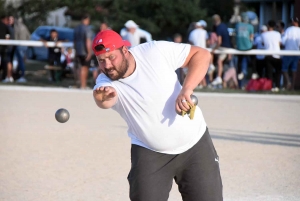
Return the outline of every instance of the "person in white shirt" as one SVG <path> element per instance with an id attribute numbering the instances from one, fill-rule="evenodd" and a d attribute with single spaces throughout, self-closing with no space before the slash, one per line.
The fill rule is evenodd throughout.
<path id="1" fill-rule="evenodd" d="M 125 28 L 121 29 L 120 34 L 123 39 L 128 41 L 131 43 L 131 47 L 133 47 L 140 44 L 141 43 L 141 39 L 143 38 L 148 42 L 152 41 L 152 35 L 148 32 L 144 30 L 139 28 L 139 27 L 134 21 L 130 20 L 124 24 Z"/>
<path id="2" fill-rule="evenodd" d="M 120 114 L 128 126 L 128 134 L 131 139 L 131 168 L 128 178 L 130 189 L 130 201 L 167 201 L 174 178 L 178 186 L 184 200 L 209 200 L 222 201 L 222 185 L 219 167 L 219 160 L 207 128 L 201 109 L 196 105 L 193 119 L 186 115 L 182 115 L 182 111 L 188 111 L 193 104 L 190 97 L 198 83 L 202 80 L 206 73 L 210 62 L 210 53 L 202 48 L 188 44 L 163 41 L 151 41 L 128 49 L 129 42 L 122 40 L 121 36 L 112 30 L 106 30 L 98 33 L 93 42 L 93 49 L 102 72 L 98 77 L 93 92 L 94 99 L 98 107 L 105 109 L 111 108 Z M 182 87 L 179 82 L 175 70 L 184 66 L 189 69 Z"/>
<path id="3" fill-rule="evenodd" d="M 205 29 L 207 25 L 207 24 L 204 20 L 200 20 L 200 21 L 196 23 L 196 29 L 193 30 L 189 35 L 189 43 L 196 46 L 204 48 L 206 48 L 206 46 L 208 38 L 208 34 L 206 30 Z"/>
<path id="4" fill-rule="evenodd" d="M 207 23 L 203 20 L 201 20 L 197 22 L 195 26 L 196 27 L 189 35 L 189 42 L 192 46 L 193 45 L 203 48 L 206 48 L 207 46 L 208 39 L 209 39 L 207 31 L 204 29 L 207 27 Z M 205 78 L 199 83 L 198 88 L 200 88 L 200 89 L 207 86 Z"/>
<path id="5" fill-rule="evenodd" d="M 266 66 L 265 61 L 265 55 L 256 55 L 255 65 L 253 65 L 253 71 L 258 73 L 258 77 L 262 78 L 263 76 L 263 71 Z M 268 29 L 266 25 L 262 25 L 260 29 L 261 33 L 257 36 L 255 38 L 253 44 L 256 49 L 265 49 L 265 48 L 262 43 L 262 33 L 266 32 Z"/>
<path id="6" fill-rule="evenodd" d="M 266 73 L 266 77 L 274 82 L 275 87 L 271 89 L 273 90 L 271 91 L 278 92 L 280 87 L 281 67 L 282 63 L 279 55 L 269 55 L 265 57 L 266 61 L 266 68 L 267 66 Z M 274 31 L 276 25 L 275 21 L 271 20 L 268 23 L 268 31 L 263 33 L 262 34 L 262 41 L 264 46 L 266 50 L 280 51 L 281 37 L 280 33 L 278 31 Z M 275 70 L 275 76 L 273 79 L 273 70 Z"/>
<path id="7" fill-rule="evenodd" d="M 299 56 L 283 56 L 282 61 L 282 71 L 286 81 L 286 88 L 289 90 L 293 90 L 295 85 L 297 69 L 298 67 Z M 285 32 L 284 36 L 282 38 L 282 43 L 285 47 L 285 50 L 298 50 L 299 52 L 300 44 L 300 35 L 299 20 L 296 16 L 291 19 L 292 23 L 292 26 L 288 28 Z M 289 67 L 291 67 L 292 75 L 292 82 L 290 81 L 288 73 Z"/>

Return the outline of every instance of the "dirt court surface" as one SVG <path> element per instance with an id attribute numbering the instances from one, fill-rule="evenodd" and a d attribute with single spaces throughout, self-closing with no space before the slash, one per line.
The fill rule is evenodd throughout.
<path id="1" fill-rule="evenodd" d="M 126 134 L 127 126 L 118 114 L 112 110 L 102 110 L 97 108 L 92 97 L 92 91 L 85 91 L 51 88 L 0 86 L 0 201 L 122 201 L 129 200 L 128 196 L 129 186 L 126 178 L 130 168 L 130 141 Z M 229 94 L 196 93 L 202 110 L 220 158 L 220 166 L 224 189 L 224 201 L 299 201 L 300 194 L 300 96 Z M 54 117 L 55 111 L 60 108 L 66 108 L 70 113 L 70 119 L 66 124 L 57 123 Z M 169 201 L 180 201 L 181 198 L 175 183 L 169 197 Z"/>

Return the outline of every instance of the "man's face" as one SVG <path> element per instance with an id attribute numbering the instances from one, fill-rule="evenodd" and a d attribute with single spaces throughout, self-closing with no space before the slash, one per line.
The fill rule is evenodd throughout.
<path id="1" fill-rule="evenodd" d="M 108 27 L 106 23 L 102 23 L 100 26 L 100 31 L 103 31 L 108 29 Z"/>
<path id="2" fill-rule="evenodd" d="M 182 41 L 182 37 L 180 36 L 178 36 L 174 38 L 174 42 L 177 43 L 181 43 Z"/>
<path id="3" fill-rule="evenodd" d="M 133 34 L 136 30 L 136 28 L 127 28 L 128 32 L 132 33 Z"/>
<path id="4" fill-rule="evenodd" d="M 55 32 L 51 32 L 50 36 L 52 37 L 50 38 L 57 38 L 58 34 L 58 33 L 54 31 Z"/>
<path id="5" fill-rule="evenodd" d="M 83 20 L 83 24 L 88 25 L 90 24 L 90 18 L 87 18 Z"/>
<path id="6" fill-rule="evenodd" d="M 13 25 L 14 23 L 14 17 L 13 16 L 9 16 L 8 21 L 9 25 Z"/>
<path id="7" fill-rule="evenodd" d="M 123 54 L 122 49 L 118 49 L 111 52 L 108 52 L 97 56 L 97 58 L 99 65 L 100 68 L 103 73 L 112 80 L 117 80 L 124 77 L 129 67 L 128 61 L 125 57 L 124 52 Z"/>

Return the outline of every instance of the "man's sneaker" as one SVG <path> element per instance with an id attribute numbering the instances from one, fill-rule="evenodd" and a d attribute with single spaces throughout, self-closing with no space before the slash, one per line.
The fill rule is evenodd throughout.
<path id="1" fill-rule="evenodd" d="M 6 83 L 10 83 L 14 82 L 14 80 L 11 76 L 10 78 L 7 77 L 1 82 Z"/>
<path id="2" fill-rule="evenodd" d="M 239 73 L 241 74 L 238 74 L 238 79 L 241 80 L 244 78 L 244 74 L 243 73 Z"/>
<path id="3" fill-rule="evenodd" d="M 24 77 L 21 77 L 15 81 L 18 83 L 26 83 L 27 81 Z"/>
<path id="4" fill-rule="evenodd" d="M 211 84 L 215 86 L 216 85 L 222 84 L 222 78 L 220 77 L 219 77 L 215 78 L 215 79 Z"/>
<path id="5" fill-rule="evenodd" d="M 252 75 L 252 79 L 254 79 L 254 80 L 258 78 L 259 77 L 257 73 L 253 73 Z"/>

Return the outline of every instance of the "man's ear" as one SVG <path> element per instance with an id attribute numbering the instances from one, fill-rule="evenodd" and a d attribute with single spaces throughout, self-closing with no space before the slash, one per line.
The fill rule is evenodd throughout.
<path id="1" fill-rule="evenodd" d="M 128 48 L 127 46 L 123 46 L 122 49 L 123 54 L 126 55 L 129 53 Z"/>

